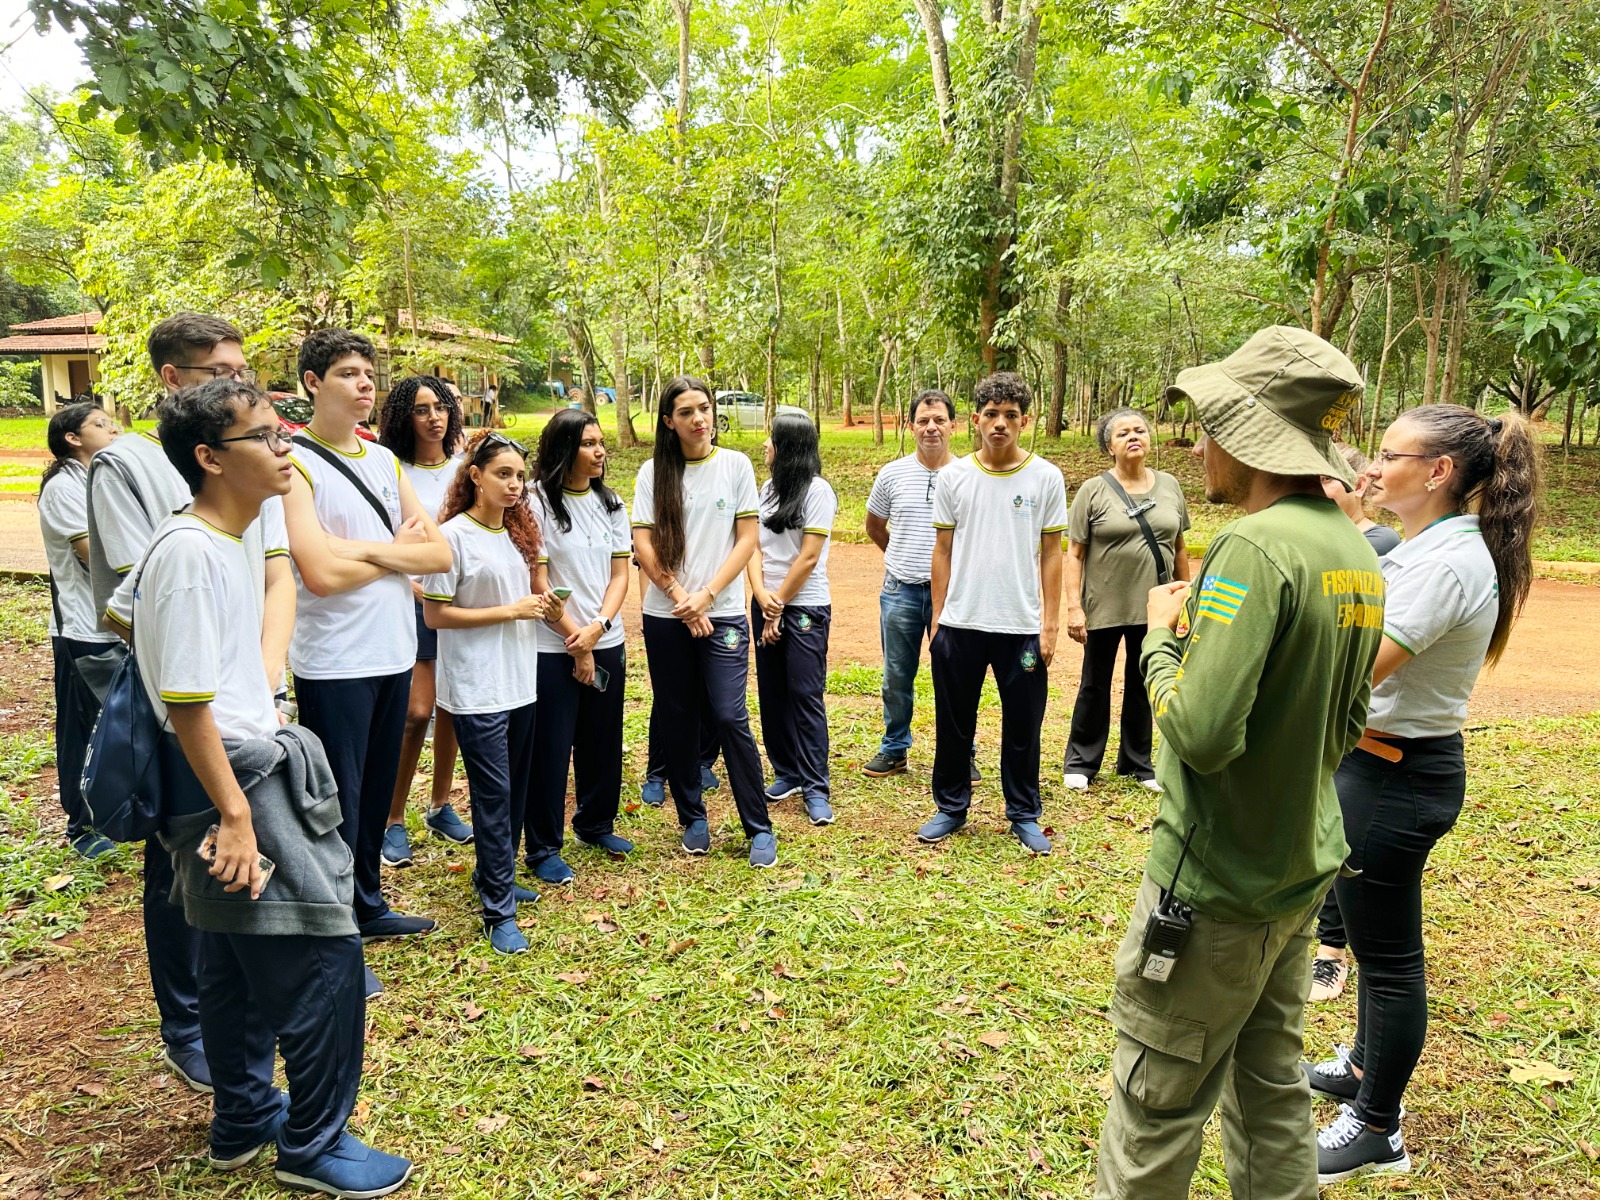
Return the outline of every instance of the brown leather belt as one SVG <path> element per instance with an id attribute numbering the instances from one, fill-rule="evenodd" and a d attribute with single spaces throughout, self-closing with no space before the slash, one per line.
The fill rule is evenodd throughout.
<path id="1" fill-rule="evenodd" d="M 1403 757 L 1402 750 L 1379 739 L 1394 736 L 1367 727 L 1355 747 L 1391 763 L 1399 763 Z"/>

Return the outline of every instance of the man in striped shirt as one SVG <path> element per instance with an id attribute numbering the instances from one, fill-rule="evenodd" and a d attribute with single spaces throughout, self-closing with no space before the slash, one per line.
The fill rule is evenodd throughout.
<path id="1" fill-rule="evenodd" d="M 877 475 L 867 503 L 866 533 L 885 555 L 885 574 L 880 600 L 880 634 L 884 661 L 882 691 L 885 730 L 877 754 L 861 767 L 865 775 L 877 778 L 905 772 L 911 740 L 914 684 L 924 638 L 932 623 L 931 566 L 936 537 L 932 519 L 935 485 L 940 471 L 953 461 L 949 442 L 955 427 L 955 405 L 943 391 L 929 390 L 919 393 L 910 409 L 916 452 L 887 464 Z M 971 773 L 974 782 L 980 779 L 974 764 Z"/>

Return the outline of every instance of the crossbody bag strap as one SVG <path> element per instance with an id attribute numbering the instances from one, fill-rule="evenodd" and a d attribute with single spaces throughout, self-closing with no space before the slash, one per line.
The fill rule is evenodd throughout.
<path id="1" fill-rule="evenodd" d="M 346 479 L 372 508 L 386 528 L 393 534 L 395 530 L 388 510 L 384 505 L 336 453 L 308 437 L 296 435 L 292 440 L 295 445 L 316 453 Z"/>
<path id="2" fill-rule="evenodd" d="M 131 470 L 116 458 L 95 455 L 91 460 L 89 466 L 90 472 L 100 469 L 111 469 L 117 474 L 128 488 L 152 529 L 159 523 L 158 518 L 152 513 L 140 490 Z"/>
<path id="3" fill-rule="evenodd" d="M 1154 507 L 1155 502 L 1153 498 L 1144 505 L 1136 505 L 1111 471 L 1104 471 L 1101 477 L 1124 504 L 1126 514 L 1137 521 L 1148 548 L 1155 562 L 1157 586 L 1166 585 L 1170 580 L 1170 574 L 1158 540 L 1145 515 L 1147 508 Z"/>

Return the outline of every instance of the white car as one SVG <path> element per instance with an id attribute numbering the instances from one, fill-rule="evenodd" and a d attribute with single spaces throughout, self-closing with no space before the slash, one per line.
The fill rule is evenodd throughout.
<path id="1" fill-rule="evenodd" d="M 716 428 L 720 433 L 732 430 L 765 430 L 765 398 L 759 394 L 743 391 L 721 390 L 716 392 L 715 401 L 717 412 Z M 795 413 L 809 418 L 811 414 L 805 409 L 794 405 L 778 404 L 775 413 Z"/>

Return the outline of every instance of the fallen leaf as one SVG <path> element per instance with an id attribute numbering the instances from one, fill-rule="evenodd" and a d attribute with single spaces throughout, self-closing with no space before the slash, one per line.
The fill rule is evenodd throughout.
<path id="1" fill-rule="evenodd" d="M 444 1146 L 441 1153 L 447 1156 L 455 1156 L 463 1154 L 465 1152 L 462 1146 L 454 1144 Z"/>
<path id="2" fill-rule="evenodd" d="M 1573 1072 L 1558 1067 L 1551 1063 L 1540 1060 L 1514 1058 L 1505 1060 L 1510 1079 L 1517 1083 L 1528 1083 L 1549 1087 L 1565 1086 L 1573 1082 L 1574 1077 Z"/>
<path id="3" fill-rule="evenodd" d="M 583 913 L 582 920 L 587 923 L 599 923 L 607 919 L 606 913 L 596 910 L 590 910 Z"/>
<path id="4" fill-rule="evenodd" d="M 583 1083 L 584 1088 L 594 1091 L 604 1091 L 608 1090 L 608 1083 L 602 1078 L 594 1075 L 584 1076 Z"/>
<path id="5" fill-rule="evenodd" d="M 43 968 L 45 964 L 38 959 L 23 962 L 10 967 L 0 973 L 0 981 L 7 981 L 25 976 Z"/>
<path id="6" fill-rule="evenodd" d="M 767 1012 L 767 1017 L 774 1020 L 780 1020 L 785 1018 L 789 1015 L 786 1010 L 780 1006 L 774 1005 Z"/>
<path id="7" fill-rule="evenodd" d="M 658 1154 L 664 1151 L 665 1141 L 663 1137 L 658 1136 L 652 1141 L 651 1146 L 652 1151 Z"/>
<path id="8" fill-rule="evenodd" d="M 370 1101 L 363 1099 L 358 1102 L 351 1114 L 349 1120 L 358 1125 L 364 1125 L 369 1117 L 371 1108 Z"/>
<path id="9" fill-rule="evenodd" d="M 697 944 L 697 939 L 691 936 L 671 942 L 667 949 L 667 957 L 674 958 Z"/>
<path id="10" fill-rule="evenodd" d="M 783 998 L 781 994 L 763 987 L 760 991 L 762 1001 L 769 1005 L 775 1005 L 780 1002 Z"/>
<path id="11" fill-rule="evenodd" d="M 1031 1163 L 1040 1171 L 1045 1174 L 1050 1174 L 1051 1170 L 1042 1151 L 1035 1147 L 1030 1147 L 1028 1151 L 1028 1156 Z"/>
<path id="12" fill-rule="evenodd" d="M 813 1159 L 807 1173 L 808 1177 L 819 1179 L 823 1178 L 825 1171 L 825 1165 L 821 1159 Z"/>
<path id="13" fill-rule="evenodd" d="M 172 1079 L 170 1075 L 161 1072 L 152 1078 L 149 1085 L 152 1089 L 163 1090 L 170 1088 L 172 1085 Z"/>
<path id="14" fill-rule="evenodd" d="M 78 1092 L 93 1097 L 103 1096 L 106 1090 L 105 1085 L 97 1082 L 90 1082 L 77 1085 L 75 1089 Z"/>
<path id="15" fill-rule="evenodd" d="M 1593 890 L 1600 887 L 1600 878 L 1589 876 L 1574 878 L 1573 883 L 1574 888 L 1578 890 Z"/>
<path id="16" fill-rule="evenodd" d="M 556 978 L 563 982 L 574 985 L 580 985 L 586 982 L 589 977 L 586 972 L 575 971 L 556 974 Z"/>
<path id="17" fill-rule="evenodd" d="M 726 925 L 734 919 L 731 914 L 711 918 L 704 922 L 705 926 L 711 928 L 720 927 Z"/>
<path id="18" fill-rule="evenodd" d="M 577 1180 L 584 1185 L 593 1186 L 600 1184 L 603 1179 L 602 1175 L 598 1172 L 590 1170 L 584 1170 L 577 1173 Z"/>
<path id="19" fill-rule="evenodd" d="M 62 890 L 73 882 L 74 876 L 70 873 L 60 873 L 47 878 L 42 885 L 42 889 L 47 892 L 54 892 Z"/>
<path id="20" fill-rule="evenodd" d="M 467 867 L 465 863 L 455 862 L 447 864 L 446 869 L 451 872 L 458 873 L 462 873 L 466 871 Z"/>
<path id="21" fill-rule="evenodd" d="M 473 1002 L 469 1001 L 465 1005 L 463 1009 L 463 1015 L 466 1020 L 470 1022 L 474 1022 L 482 1018 L 485 1014 L 487 1010 Z"/>
<path id="22" fill-rule="evenodd" d="M 614 923 L 608 920 L 603 920 L 595 924 L 596 931 L 602 934 L 608 934 L 616 932 L 619 927 Z"/>
<path id="23" fill-rule="evenodd" d="M 511 1119 L 509 1115 L 496 1115 L 494 1116 L 486 1116 L 478 1118 L 474 1125 L 477 1131 L 483 1134 L 493 1134 L 499 1131 L 507 1125 Z"/>
<path id="24" fill-rule="evenodd" d="M 547 1048 L 530 1044 L 526 1044 L 519 1047 L 518 1054 L 525 1059 L 535 1059 L 547 1056 L 552 1052 Z"/>
<path id="25" fill-rule="evenodd" d="M 748 1032 L 751 1028 L 751 1022 L 747 1019 L 741 1019 L 738 1023 L 738 1027 L 741 1032 Z"/>
<path id="26" fill-rule="evenodd" d="M 1600 1161 L 1600 1148 L 1583 1139 L 1578 1139 L 1577 1145 L 1581 1152 L 1591 1161 Z"/>
<path id="27" fill-rule="evenodd" d="M 987 1139 L 982 1129 L 975 1124 L 969 1124 L 966 1131 L 969 1138 L 978 1145 L 987 1145 Z"/>
<path id="28" fill-rule="evenodd" d="M 774 976 L 793 980 L 801 978 L 789 969 L 782 962 L 774 962 L 772 968 Z"/>
<path id="29" fill-rule="evenodd" d="M 1114 1086 L 1113 1076 L 1108 1072 L 1099 1079 L 1094 1086 L 1096 1091 L 1102 1099 L 1109 1100 L 1113 1094 Z"/>
<path id="30" fill-rule="evenodd" d="M 981 1044 L 997 1050 L 1003 1047 L 1008 1043 L 1010 1035 L 1004 1031 L 992 1030 L 979 1035 L 976 1040 Z"/>

